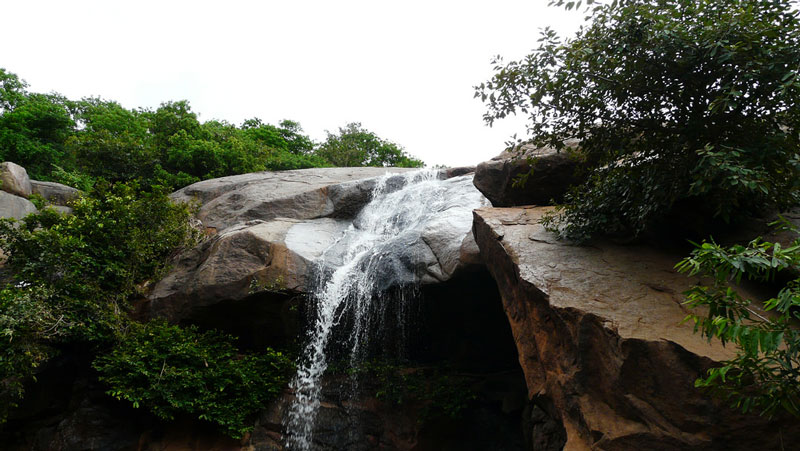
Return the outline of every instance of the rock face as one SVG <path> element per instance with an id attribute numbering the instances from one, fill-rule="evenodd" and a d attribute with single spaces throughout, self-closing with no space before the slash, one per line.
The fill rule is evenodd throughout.
<path id="1" fill-rule="evenodd" d="M 72 200 L 77 197 L 80 191 L 76 189 L 59 183 L 31 180 L 32 193 L 40 195 L 49 203 L 59 206 L 65 206 Z"/>
<path id="2" fill-rule="evenodd" d="M 373 179 L 384 174 L 407 172 L 411 169 L 366 167 L 362 168 L 331 168 L 253 173 L 202 181 L 184 188 L 171 195 L 174 200 L 182 202 L 199 202 L 198 217 L 205 227 L 220 230 L 250 220 L 268 220 L 276 218 L 310 219 L 323 217 L 351 215 L 367 202 L 370 191 L 375 182 L 364 182 L 365 179 Z"/>
<path id="3" fill-rule="evenodd" d="M 559 201 L 566 192 L 569 186 L 579 181 L 575 174 L 577 163 L 566 151 L 557 152 L 553 149 L 538 149 L 523 147 L 519 155 L 508 152 L 504 152 L 491 160 L 479 164 L 475 172 L 474 185 L 497 207 L 503 207 L 523 205 L 550 205 L 553 200 Z M 523 187 L 514 186 L 514 181 L 521 175 L 528 173 L 532 167 L 527 158 L 531 158 L 534 170 Z"/>
<path id="4" fill-rule="evenodd" d="M 732 356 L 733 351 L 708 342 L 693 332 L 691 324 L 680 324 L 687 312 L 682 304 L 682 293 L 693 282 L 671 268 L 682 257 L 639 247 L 605 245 L 578 247 L 557 241 L 537 223 L 546 208 L 485 208 L 474 211 L 474 231 L 482 258 L 497 282 L 511 326 L 533 407 L 527 421 L 533 449 L 598 449 L 609 450 L 668 449 L 780 449 L 778 430 L 786 444 L 800 439 L 797 420 L 768 422 L 757 416 L 744 417 L 726 408 L 693 387 L 693 381 L 715 362 Z"/>
<path id="5" fill-rule="evenodd" d="M 215 304 L 239 301 L 261 291 L 285 290 L 293 293 L 304 292 L 313 269 L 309 265 L 351 226 L 352 219 L 371 198 L 379 176 L 387 174 L 386 168 L 332 168 L 250 174 L 204 181 L 185 188 L 171 195 L 174 200 L 187 202 L 193 199 L 200 203 L 198 218 L 214 235 L 201 245 L 184 253 L 176 260 L 170 273 L 153 287 L 148 298 L 147 314 L 179 321 L 190 318 L 197 309 L 205 309 Z M 412 254 L 423 261 L 408 276 L 421 278 L 423 283 L 435 283 L 447 280 L 459 270 L 480 263 L 471 230 L 471 219 L 448 207 L 435 220 L 409 236 L 410 241 L 395 252 L 400 256 L 392 262 L 415 260 L 402 257 Z M 443 185 L 442 198 L 455 205 L 463 202 L 480 204 L 482 197 L 471 183 L 471 175 L 449 178 Z M 403 176 L 386 175 L 385 186 L 390 191 L 396 191 L 407 182 Z M 336 248 L 328 251 L 331 260 L 336 261 Z M 402 283 L 410 280 L 389 280 L 387 283 Z M 393 168 L 390 173 L 408 171 Z"/>
<path id="6" fill-rule="evenodd" d="M 4 162 L 0 164 L 0 181 L 2 184 L 0 187 L 5 192 L 26 198 L 30 196 L 32 192 L 32 186 L 26 170 L 22 167 L 12 162 Z"/>
<path id="7" fill-rule="evenodd" d="M 0 218 L 10 218 L 19 219 L 23 218 L 29 214 L 36 212 L 37 210 L 33 203 L 22 197 L 8 193 L 4 191 L 0 191 Z"/>

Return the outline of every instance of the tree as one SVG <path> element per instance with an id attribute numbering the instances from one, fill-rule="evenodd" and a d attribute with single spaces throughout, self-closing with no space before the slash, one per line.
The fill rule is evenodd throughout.
<path id="1" fill-rule="evenodd" d="M 542 32 L 538 47 L 522 60 L 505 63 L 497 56 L 494 77 L 476 87 L 475 94 L 489 106 L 484 118 L 488 124 L 514 113 L 526 114 L 530 119 L 528 130 L 532 144 L 565 149 L 564 141 L 577 138 L 581 144 L 575 158 L 580 158 L 589 180 L 572 190 L 556 215 L 549 218 L 549 225 L 568 237 L 580 240 L 607 233 L 638 235 L 684 204 L 702 205 L 701 213 L 728 221 L 738 215 L 796 204 L 800 182 L 800 160 L 798 153 L 800 125 L 800 67 L 800 22 L 790 0 L 616 0 L 602 5 L 586 0 L 589 22 L 573 39 L 563 40 L 548 28 Z M 566 2 L 567 9 L 580 6 L 580 2 Z"/>
<path id="2" fill-rule="evenodd" d="M 366 166 L 422 167 L 425 163 L 406 154 L 402 148 L 396 144 L 382 139 L 373 133 L 363 128 L 361 123 L 348 123 L 344 128 L 339 128 L 339 133 L 335 134 L 328 132 L 326 141 L 320 145 L 315 153 L 333 165 L 343 167 Z"/>
<path id="3" fill-rule="evenodd" d="M 66 140 L 73 133 L 75 125 L 71 113 L 71 102 L 58 94 L 27 94 L 20 96 L 12 96 L 13 100 L 7 102 L 8 109 L 1 110 L 0 119 L 0 161 L 12 161 L 25 167 L 32 177 L 46 179 L 56 164 L 64 164 L 66 156 L 64 146 Z"/>
<path id="4" fill-rule="evenodd" d="M 0 112 L 11 110 L 26 97 L 27 93 L 26 94 L 27 83 L 16 75 L 7 71 L 3 68 L 0 68 Z"/>

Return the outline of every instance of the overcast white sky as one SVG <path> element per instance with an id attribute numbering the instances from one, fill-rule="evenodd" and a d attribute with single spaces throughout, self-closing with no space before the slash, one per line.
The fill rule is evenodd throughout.
<path id="1" fill-rule="evenodd" d="M 2 4 L 3 29 L 0 41 L 0 65 L 26 80 L 34 92 L 55 91 L 74 99 L 92 95 L 118 101 L 126 107 L 157 107 L 162 101 L 188 99 L 201 120 L 223 119 L 236 124 L 253 116 L 274 124 L 285 118 L 298 121 L 312 138 L 322 141 L 326 132 L 356 120 L 383 138 L 396 142 L 428 164 L 472 165 L 498 154 L 512 133 L 524 133 L 524 121 L 508 119 L 490 129 L 482 123 L 483 104 L 473 97 L 473 87 L 491 76 L 490 58 L 497 53 L 509 59 L 523 57 L 535 44 L 539 29 L 548 25 L 565 34 L 576 31 L 584 15 L 547 6 L 548 0 L 430 1 L 329 1 L 294 0 L 274 1 L 63 1 L 7 0 Z"/>

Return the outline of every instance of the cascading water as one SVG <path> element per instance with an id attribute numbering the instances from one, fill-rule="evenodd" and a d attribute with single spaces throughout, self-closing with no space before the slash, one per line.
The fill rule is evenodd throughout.
<path id="1" fill-rule="evenodd" d="M 382 313 L 375 313 L 376 301 L 389 288 L 417 285 L 431 270 L 422 255 L 433 252 L 429 244 L 430 239 L 451 240 L 444 245 L 457 250 L 472 224 L 472 210 L 481 206 L 486 200 L 472 185 L 470 175 L 440 181 L 438 170 L 426 170 L 397 175 L 387 175 L 379 179 L 373 191 L 371 202 L 364 207 L 353 222 L 319 259 L 319 280 L 311 295 L 316 313 L 292 386 L 296 398 L 290 406 L 285 422 L 288 435 L 287 444 L 290 449 L 304 451 L 312 448 L 313 429 L 320 403 L 321 379 L 328 366 L 331 345 L 347 348 L 351 367 L 356 367 L 364 354 L 363 345 L 369 340 L 370 322 Z M 402 323 L 404 305 L 401 301 L 395 308 L 397 323 Z M 427 236 L 433 223 L 441 229 L 434 238 Z M 334 336 L 343 336 L 344 343 L 330 343 Z M 346 326 L 350 330 L 336 331 Z"/>

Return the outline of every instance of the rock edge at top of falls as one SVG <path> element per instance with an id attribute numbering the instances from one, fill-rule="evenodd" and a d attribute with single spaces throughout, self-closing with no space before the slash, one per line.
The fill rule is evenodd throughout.
<path id="1" fill-rule="evenodd" d="M 205 227 L 219 231 L 252 220 L 270 220 L 275 218 L 308 219 L 327 217 L 350 217 L 366 204 L 377 177 L 387 174 L 399 174 L 417 169 L 407 168 L 357 167 L 353 168 L 319 168 L 243 174 L 202 181 L 180 189 L 170 196 L 176 202 L 199 202 L 198 218 Z"/>
<path id="2" fill-rule="evenodd" d="M 247 174 L 203 181 L 184 188 L 170 195 L 177 202 L 199 202 L 198 219 L 211 235 L 207 240 L 177 257 L 169 273 L 150 290 L 146 309 L 149 316 L 160 316 L 176 321 L 190 318 L 195 310 L 230 301 L 238 301 L 266 288 L 304 292 L 309 281 L 310 265 L 350 224 L 350 220 L 369 202 L 379 177 L 391 173 L 387 185 L 404 183 L 402 174 L 414 170 L 402 168 L 324 168 Z M 429 231 L 422 234 L 418 248 L 424 250 L 426 272 L 421 279 L 424 284 L 446 281 L 458 271 L 481 264 L 471 230 L 464 230 L 463 236 L 455 237 L 446 217 L 435 225 L 443 232 Z M 472 190 L 482 198 L 472 184 L 470 174 L 450 178 L 462 189 Z M 439 178 L 446 178 L 454 171 L 440 171 Z M 450 236 L 448 240 L 432 239 L 432 235 Z"/>

